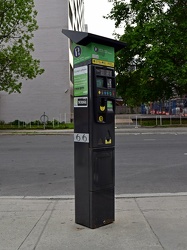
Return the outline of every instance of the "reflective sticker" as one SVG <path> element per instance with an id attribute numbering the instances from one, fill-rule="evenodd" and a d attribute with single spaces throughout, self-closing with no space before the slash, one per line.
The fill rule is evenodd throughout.
<path id="1" fill-rule="evenodd" d="M 74 142 L 87 143 L 89 143 L 89 134 L 83 133 L 74 133 Z"/>
<path id="2" fill-rule="evenodd" d="M 110 138 L 109 140 L 105 139 L 105 144 L 111 144 L 112 142 L 112 140 Z"/>

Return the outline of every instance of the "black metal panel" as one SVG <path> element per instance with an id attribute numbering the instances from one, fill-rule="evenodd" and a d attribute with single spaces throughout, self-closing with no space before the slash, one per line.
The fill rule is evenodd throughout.
<path id="1" fill-rule="evenodd" d="M 89 44 L 90 43 L 94 43 L 103 44 L 107 46 L 114 47 L 114 48 L 116 52 L 122 49 L 127 46 L 126 43 L 101 36 L 100 36 L 90 33 L 78 31 L 75 31 L 63 29 L 62 32 L 64 34 L 74 42 L 77 44 L 85 46 Z"/>
<path id="2" fill-rule="evenodd" d="M 87 133 L 89 132 L 88 115 L 88 108 L 74 108 L 74 132 L 77 133 Z"/>
<path id="3" fill-rule="evenodd" d="M 91 167 L 90 176 L 90 191 L 95 191 L 103 189 L 112 188 L 114 188 L 115 177 L 114 162 L 114 148 L 110 147 L 111 148 L 91 149 L 90 152 L 90 158 L 89 156 L 90 162 L 90 169 Z"/>
<path id="4" fill-rule="evenodd" d="M 99 191 L 95 192 L 90 192 L 90 228 L 94 229 L 111 223 L 115 220 L 115 214 L 114 212 L 115 208 L 114 193 L 114 189 L 112 188 L 110 189 L 103 189 Z"/>
<path id="5" fill-rule="evenodd" d="M 89 166 L 89 156 L 88 151 L 89 153 L 89 147 L 88 143 L 81 143 L 75 142 L 74 145 L 74 163 L 75 169 L 74 167 L 75 185 L 75 222 L 77 223 L 88 227 L 90 223 L 90 215 L 89 186 L 89 182 L 90 170 L 88 166 Z"/>
<path id="6" fill-rule="evenodd" d="M 112 147 L 115 145 L 115 137 L 114 126 L 114 122 L 110 124 L 98 124 L 94 122 L 93 121 L 92 126 L 93 124 L 90 136 L 90 142 L 92 143 L 91 147 L 95 148 Z"/>

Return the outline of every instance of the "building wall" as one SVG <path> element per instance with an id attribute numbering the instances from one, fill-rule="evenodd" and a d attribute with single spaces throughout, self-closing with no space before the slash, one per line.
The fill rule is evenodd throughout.
<path id="1" fill-rule="evenodd" d="M 9 95 L 6 93 L 0 92 L 0 119 L 6 122 L 10 122 L 18 119 L 19 120 L 27 122 L 39 120 L 44 111 L 51 121 L 54 119 L 61 121 L 69 121 L 71 118 L 71 114 L 73 109 L 72 104 L 73 97 L 72 96 L 72 84 L 70 80 L 70 62 L 72 65 L 72 60 L 69 48 L 69 41 L 62 33 L 62 29 L 83 29 L 84 26 L 82 17 L 79 12 L 83 6 L 83 3 L 79 9 L 78 4 L 82 3 L 82 0 L 35 0 L 35 5 L 38 12 L 37 21 L 38 19 L 39 30 L 35 32 L 34 42 L 35 48 L 34 57 L 41 60 L 41 67 L 45 69 L 45 73 L 33 80 L 24 81 L 21 94 L 15 93 Z M 72 13 L 72 20 L 69 19 L 69 14 L 70 8 Z"/>

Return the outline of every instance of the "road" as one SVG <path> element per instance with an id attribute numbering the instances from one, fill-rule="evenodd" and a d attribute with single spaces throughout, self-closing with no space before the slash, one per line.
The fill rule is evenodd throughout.
<path id="1" fill-rule="evenodd" d="M 0 196 L 46 196 L 69 195 L 74 194 L 74 174 L 73 167 L 74 163 L 73 140 L 73 135 L 2 135 L 0 139 Z M 158 193 L 164 193 L 187 192 L 187 134 L 179 134 L 151 133 L 153 134 L 140 133 L 128 134 L 122 133 L 116 135 L 116 154 L 115 158 L 116 166 L 116 194 Z"/>
<path id="2" fill-rule="evenodd" d="M 164 193 L 187 192 L 187 135 L 163 134 L 138 134 L 140 135 L 117 136 L 116 151 L 116 189 L 117 193 Z"/>

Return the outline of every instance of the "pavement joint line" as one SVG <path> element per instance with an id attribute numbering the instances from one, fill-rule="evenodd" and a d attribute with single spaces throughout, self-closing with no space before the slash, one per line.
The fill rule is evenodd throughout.
<path id="1" fill-rule="evenodd" d="M 145 215 L 137 201 L 137 199 L 135 199 L 135 202 L 139 210 L 143 217 L 150 229 L 152 233 L 156 238 L 160 246 L 163 250 L 165 249 L 160 240 L 159 237 L 154 230 L 148 219 Z"/>
<path id="2" fill-rule="evenodd" d="M 156 193 L 130 194 L 125 194 L 115 195 L 115 199 L 117 200 L 122 199 L 126 199 L 145 198 L 153 198 L 170 197 L 174 197 L 187 196 L 187 192 L 179 192 L 177 193 Z M 74 200 L 76 196 L 72 195 L 63 195 L 61 196 L 0 196 L 0 199 L 3 200 L 16 200 L 14 199 L 21 200 L 50 200 L 48 201 L 55 200 L 63 200 L 65 201 L 70 200 Z"/>
<path id="3" fill-rule="evenodd" d="M 33 249 L 37 249 L 36 248 L 39 243 L 46 228 L 48 223 L 49 223 L 49 221 L 51 218 L 54 211 L 54 209 L 57 203 L 57 202 L 56 200 L 54 204 L 51 205 L 53 206 L 51 210 L 47 220 L 46 221 L 44 226 L 40 234 L 39 235 L 37 242 L 36 241 L 35 245 Z M 46 208 L 45 213 L 46 213 L 48 208 L 51 204 L 48 204 L 50 205 Z"/>
<path id="4" fill-rule="evenodd" d="M 19 250 L 23 245 L 31 234 L 37 225 L 40 221 L 41 219 L 46 213 L 48 209 L 52 203 L 49 203 L 44 211 L 40 217 L 36 222 L 32 228 L 26 236 L 25 238 L 20 245 L 18 249 Z M 38 244 L 45 229 L 51 216 L 53 209 L 50 214 L 50 215 L 46 221 L 44 226 L 35 244 L 33 249 L 36 249 L 36 247 Z M 53 204 L 53 208 L 55 205 L 57 204 Z"/>

